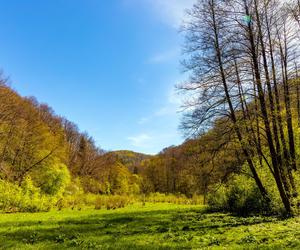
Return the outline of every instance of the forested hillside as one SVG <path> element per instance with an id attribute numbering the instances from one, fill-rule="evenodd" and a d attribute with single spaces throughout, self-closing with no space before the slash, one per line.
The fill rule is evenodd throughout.
<path id="1" fill-rule="evenodd" d="M 73 184 L 87 193 L 102 194 L 131 194 L 159 192 L 163 193 L 184 194 L 190 197 L 194 194 L 203 194 L 208 192 L 208 186 L 221 180 L 225 180 L 231 173 L 239 171 L 239 166 L 243 163 L 243 159 L 235 157 L 240 154 L 235 150 L 234 145 L 229 145 L 227 137 L 221 135 L 220 124 L 206 134 L 196 139 L 189 140 L 180 146 L 167 148 L 155 156 L 146 155 L 129 151 L 118 151 L 106 152 L 96 146 L 93 140 L 88 134 L 80 132 L 75 124 L 62 117 L 57 116 L 48 105 L 39 103 L 33 98 L 23 98 L 5 84 L 4 78 L 0 87 L 1 101 L 1 161 L 1 175 L 4 186 L 10 184 L 21 187 L 27 183 L 38 190 L 41 195 L 59 196 L 64 194 Z M 227 147 L 221 151 L 217 149 L 226 142 Z"/>
<path id="2" fill-rule="evenodd" d="M 135 173 L 140 162 L 148 156 L 127 151 L 121 152 L 106 152 L 96 146 L 93 140 L 88 134 L 80 132 L 75 124 L 62 117 L 57 116 L 48 105 L 39 103 L 34 97 L 23 98 L 5 84 L 5 80 L 2 77 L 0 88 L 0 121 L 1 135 L 0 139 L 1 193 L 0 197 L 1 209 L 26 209 L 27 205 L 39 210 L 37 206 L 41 205 L 41 209 L 45 209 L 39 200 L 44 198 L 46 207 L 54 205 L 66 194 L 72 195 L 79 192 L 99 194 L 112 194 L 139 193 L 141 180 Z M 34 196 L 37 203 L 28 204 Z M 21 200 L 16 200 L 16 196 Z"/>

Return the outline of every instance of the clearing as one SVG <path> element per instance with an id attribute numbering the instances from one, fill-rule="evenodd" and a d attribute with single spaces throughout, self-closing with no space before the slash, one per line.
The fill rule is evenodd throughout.
<path id="1" fill-rule="evenodd" d="M 66 210 L 31 214 L 27 213 L 11 214 L 1 214 L 0 219 L 0 249 L 7 249 L 109 249 L 203 249 L 300 249 L 300 217 L 286 220 L 270 217 L 253 217 L 243 218 L 221 213 L 207 213 L 204 207 L 166 204 L 146 204 L 146 206 L 136 204 L 125 208 L 114 210 L 98 210 L 88 209 L 80 211 Z"/>

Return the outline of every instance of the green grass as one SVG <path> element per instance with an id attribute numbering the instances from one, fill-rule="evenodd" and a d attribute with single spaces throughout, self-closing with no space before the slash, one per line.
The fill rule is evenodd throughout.
<path id="1" fill-rule="evenodd" d="M 68 210 L 31 214 L 27 213 L 13 214 L 0 214 L 0 249 L 7 249 L 85 249 L 179 249 L 300 249 L 300 218 L 281 220 L 277 218 L 259 217 L 240 218 L 220 213 L 206 213 L 204 207 L 166 204 L 148 204 L 144 206 L 138 204 L 125 208 L 111 211 L 103 210 L 92 210 L 76 211 Z"/>

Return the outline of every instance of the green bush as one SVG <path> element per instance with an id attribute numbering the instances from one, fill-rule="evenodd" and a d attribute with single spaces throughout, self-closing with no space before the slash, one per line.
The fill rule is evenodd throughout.
<path id="1" fill-rule="evenodd" d="M 63 196 L 62 198 L 57 201 L 56 206 L 59 210 L 66 208 L 77 209 L 79 210 L 85 207 L 93 207 L 96 199 L 99 195 L 92 194 L 88 193 L 78 193 L 74 194 L 71 194 Z"/>
<path id="2" fill-rule="evenodd" d="M 126 207 L 127 206 L 135 202 L 135 200 L 133 197 L 116 195 L 106 196 L 102 195 L 104 196 L 98 196 L 95 202 L 95 209 L 100 209 L 105 208 L 108 210 Z"/>
<path id="3" fill-rule="evenodd" d="M 55 203 L 55 198 L 40 194 L 40 189 L 36 188 L 29 177 L 26 177 L 21 186 L 2 180 L 0 180 L 0 210 L 4 212 L 30 212 L 49 211 L 53 207 Z"/>
<path id="4" fill-rule="evenodd" d="M 45 167 L 41 172 L 40 168 L 39 171 L 32 176 L 36 177 L 34 179 L 36 186 L 40 187 L 40 190 L 44 193 L 53 196 L 61 194 L 69 184 L 70 182 L 70 174 L 68 169 L 67 166 L 61 163 L 58 163 L 54 164 L 50 167 Z"/>
<path id="5" fill-rule="evenodd" d="M 214 211 L 224 211 L 234 213 L 238 215 L 245 216 L 258 213 L 267 213 L 274 212 L 271 209 L 271 204 L 267 204 L 260 193 L 254 182 L 246 177 L 242 176 L 236 176 L 235 178 L 225 185 L 222 185 L 216 192 L 212 192 L 208 197 L 208 204 L 210 208 Z"/>
<path id="6" fill-rule="evenodd" d="M 104 185 L 100 182 L 93 178 L 89 177 L 83 177 L 82 179 L 81 177 L 81 182 L 84 192 L 89 193 L 99 194 L 104 193 L 106 192 L 105 188 L 103 188 Z"/>
<path id="7" fill-rule="evenodd" d="M 208 204 L 211 210 L 216 211 L 225 211 L 229 209 L 227 205 L 227 188 L 223 185 L 219 185 L 216 191 L 209 193 L 208 198 Z"/>

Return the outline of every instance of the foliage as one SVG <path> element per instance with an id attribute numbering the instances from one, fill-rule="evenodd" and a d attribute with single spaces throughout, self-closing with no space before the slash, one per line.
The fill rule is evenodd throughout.
<path id="1" fill-rule="evenodd" d="M 12 183 L 6 181 L 0 180 L 0 210 L 7 212 L 30 212 L 49 211 L 55 203 L 55 199 L 51 197 L 41 194 L 40 190 L 34 186 L 30 178 L 31 177 L 26 177 L 24 181 L 20 187 Z"/>
<path id="2" fill-rule="evenodd" d="M 36 186 L 40 188 L 43 193 L 54 196 L 62 193 L 69 184 L 70 182 L 70 174 L 68 170 L 67 166 L 61 163 L 57 163 L 59 164 L 53 165 L 44 169 L 40 169 L 35 173 L 34 178 Z"/>
<path id="3" fill-rule="evenodd" d="M 100 196 L 96 198 L 95 203 L 95 209 L 100 209 L 105 208 L 108 210 L 112 209 L 123 208 L 129 205 L 134 203 L 135 201 L 134 197 L 126 196 L 114 195 L 112 196 Z"/>
<path id="4" fill-rule="evenodd" d="M 219 185 L 216 191 L 209 194 L 208 201 L 210 208 L 214 211 L 227 211 L 243 216 L 248 216 L 252 214 L 269 214 L 273 213 L 277 210 L 279 213 L 279 208 L 266 203 L 259 191 L 253 180 L 252 180 L 244 176 L 240 175 L 233 178 L 228 182 L 224 185 Z"/>

